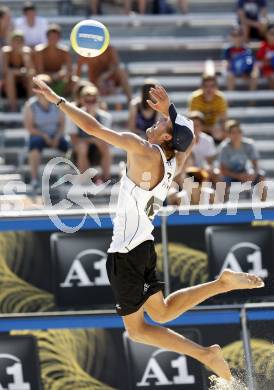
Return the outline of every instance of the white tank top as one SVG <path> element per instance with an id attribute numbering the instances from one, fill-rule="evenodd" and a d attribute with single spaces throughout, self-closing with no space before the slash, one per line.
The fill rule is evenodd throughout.
<path id="1" fill-rule="evenodd" d="M 112 241 L 108 252 L 115 252 L 126 253 L 128 252 L 146 240 L 154 240 L 152 233 L 154 228 L 152 222 L 154 217 L 162 206 L 172 182 L 176 168 L 176 159 L 175 157 L 168 161 L 164 153 L 159 145 L 152 145 L 158 148 L 161 154 L 164 165 L 164 175 L 162 180 L 151 190 L 145 190 L 145 182 L 148 185 L 150 178 L 144 175 L 144 185 L 142 182 L 142 188 L 138 186 L 127 177 L 126 173 L 122 176 L 115 219 L 114 220 L 114 225 Z"/>

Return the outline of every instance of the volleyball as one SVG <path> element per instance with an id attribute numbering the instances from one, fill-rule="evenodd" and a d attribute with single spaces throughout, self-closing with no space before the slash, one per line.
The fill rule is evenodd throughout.
<path id="1" fill-rule="evenodd" d="M 105 25 L 95 20 L 83 20 L 75 25 L 72 30 L 70 37 L 71 45 L 74 50 L 80 55 L 86 57 L 94 57 L 98 56 L 104 52 L 107 48 L 109 44 L 110 39 L 109 32 Z"/>

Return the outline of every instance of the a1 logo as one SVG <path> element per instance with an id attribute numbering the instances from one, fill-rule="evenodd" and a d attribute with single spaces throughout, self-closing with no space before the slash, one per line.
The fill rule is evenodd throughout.
<path id="1" fill-rule="evenodd" d="M 195 377 L 189 373 L 187 362 L 187 358 L 182 355 L 180 356 L 175 353 L 160 349 L 154 352 L 147 364 L 145 370 L 141 379 L 136 385 L 138 387 L 158 386 L 177 385 L 191 385 L 195 384 Z M 170 357 L 174 355 L 173 359 Z M 160 355 L 162 355 L 162 360 L 160 356 Z M 168 361 L 169 367 L 167 364 Z M 171 376 L 171 372 L 173 373 Z"/>
<path id="2" fill-rule="evenodd" d="M 106 253 L 100 250 L 94 249 L 88 249 L 80 252 L 77 256 L 73 261 L 71 265 L 64 281 L 60 283 L 60 287 L 65 288 L 76 287 L 74 286 L 80 287 L 101 286 L 105 286 L 109 285 L 106 269 L 106 261 L 107 257 Z M 98 272 L 99 275 L 94 278 L 92 281 L 86 271 L 82 262 L 85 258 L 89 263 L 90 265 L 92 261 L 94 271 Z"/>
<path id="3" fill-rule="evenodd" d="M 0 382 L 0 390 L 31 390 L 31 384 L 27 382 L 24 381 L 23 372 L 23 366 L 20 360 L 16 357 L 12 355 L 8 354 L 0 354 L 0 359 L 5 359 L 11 361 L 10 365 L 7 365 L 5 369 L 8 378 L 11 378 L 7 380 L 8 384 L 7 387 L 3 387 L 3 386 Z"/>

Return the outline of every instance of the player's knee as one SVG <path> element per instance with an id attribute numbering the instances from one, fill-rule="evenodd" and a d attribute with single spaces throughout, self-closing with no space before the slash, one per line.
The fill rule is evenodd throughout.
<path id="1" fill-rule="evenodd" d="M 168 322 L 168 318 L 166 314 L 167 313 L 157 313 L 150 317 L 154 320 L 152 321 L 154 321 L 158 323 L 163 324 L 167 322 Z"/>
<path id="2" fill-rule="evenodd" d="M 141 325 L 137 326 L 134 326 L 125 328 L 127 329 L 127 332 L 130 339 L 136 342 L 140 342 L 141 344 L 144 340 L 145 336 L 145 326 Z"/>

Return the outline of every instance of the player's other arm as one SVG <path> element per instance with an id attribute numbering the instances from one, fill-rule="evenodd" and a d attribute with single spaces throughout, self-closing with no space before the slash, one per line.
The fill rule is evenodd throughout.
<path id="1" fill-rule="evenodd" d="M 128 132 L 118 133 L 101 125 L 94 117 L 80 109 L 73 104 L 65 101 L 65 103 L 61 103 L 59 107 L 76 125 L 88 134 L 92 135 L 106 142 L 129 152 L 134 152 L 140 154 L 147 152 L 147 143 L 137 135 Z M 51 103 L 55 104 L 62 98 L 54 93 L 50 87 L 38 78 L 35 76 L 33 80 L 36 86 L 34 90 L 36 93 L 41 94 Z"/>
<path id="2" fill-rule="evenodd" d="M 168 95 L 165 89 L 162 86 L 158 85 L 155 87 L 150 89 L 150 93 L 151 99 L 147 101 L 151 108 L 163 115 L 163 116 L 168 117 L 171 115 L 170 110 L 172 106 Z M 177 167 L 177 172 L 182 169 L 184 164 L 186 160 L 189 156 L 193 147 L 195 138 L 193 133 L 189 144 L 189 131 L 187 131 L 185 135 L 186 139 L 187 146 L 186 146 L 185 150 L 176 153 Z M 175 111 L 175 107 L 173 106 Z"/>

